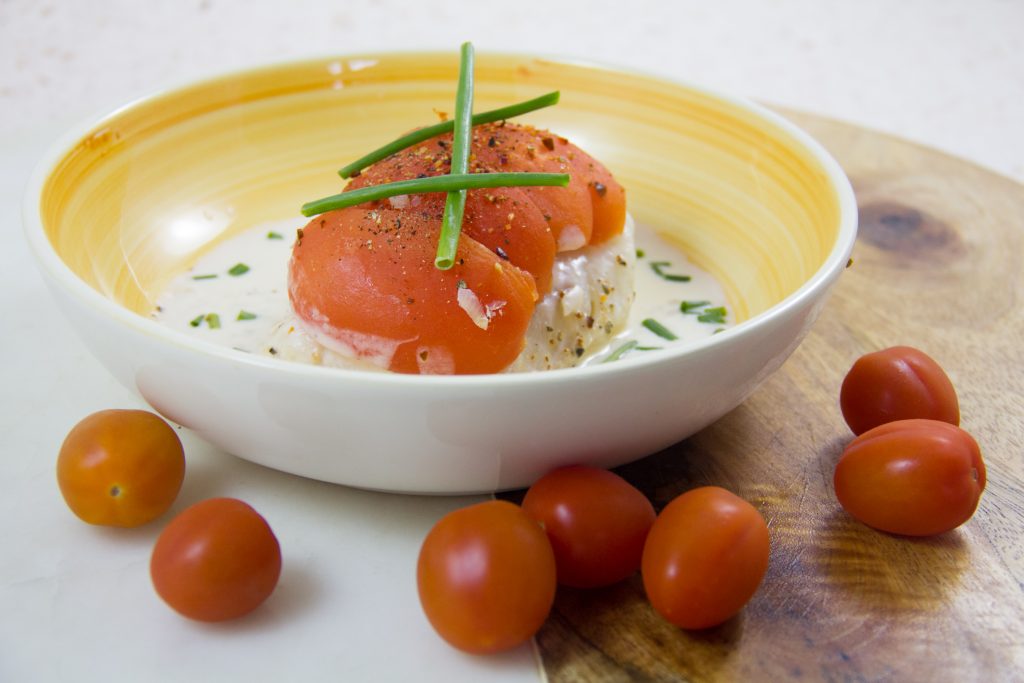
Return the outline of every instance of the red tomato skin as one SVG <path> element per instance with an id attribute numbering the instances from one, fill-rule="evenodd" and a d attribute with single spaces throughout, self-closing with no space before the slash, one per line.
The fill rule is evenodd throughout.
<path id="1" fill-rule="evenodd" d="M 57 467 L 58 486 L 69 508 L 81 519 L 90 524 L 120 527 L 137 527 L 152 521 L 168 510 L 179 493 L 185 475 L 185 458 L 180 440 L 172 427 L 160 417 L 148 411 L 128 409 L 110 409 L 91 414 L 75 425 L 64 440 L 58 456 Z"/>
<path id="2" fill-rule="evenodd" d="M 488 501 L 454 511 L 439 520 L 425 538 L 418 558 L 417 573 L 418 592 L 424 613 L 438 634 L 455 648 L 474 654 L 485 654 L 511 649 L 531 638 L 547 618 L 554 600 L 556 585 L 555 557 L 542 529 L 517 506 L 505 501 Z"/>
<path id="3" fill-rule="evenodd" d="M 159 536 L 153 550 L 150 567 L 152 580 L 157 593 L 174 609 L 185 617 L 206 622 L 216 622 L 237 618 L 249 613 L 265 601 L 276 587 L 282 566 L 280 546 L 267 521 L 248 504 L 233 498 L 215 498 L 200 502 L 186 509 L 171 521 Z"/>
<path id="4" fill-rule="evenodd" d="M 834 476 L 835 491 L 840 504 L 854 517 L 868 526 L 895 534 L 914 536 L 929 536 L 952 530 L 967 521 L 974 514 L 986 484 L 986 471 L 978 443 L 965 431 L 944 421 L 913 419 L 884 424 L 860 435 L 847 446 L 837 464 Z"/>
<path id="5" fill-rule="evenodd" d="M 767 569 L 770 550 L 769 533 L 764 518 L 750 503 L 721 487 L 705 486 L 681 494 L 662 510 L 651 529 L 644 548 L 641 570 L 645 590 L 653 608 L 671 623 L 685 629 L 703 629 L 719 625 L 738 613 L 757 591 Z"/>
<path id="6" fill-rule="evenodd" d="M 897 346 L 864 355 L 856 361 L 844 379 L 840 392 L 840 407 L 845 420 L 853 432 L 858 435 L 884 423 L 915 418 L 940 420 L 958 426 L 960 422 L 959 402 L 954 387 L 946 374 L 936 361 L 920 350 L 906 346 Z"/>
<path id="7" fill-rule="evenodd" d="M 527 492 L 522 504 L 524 512 L 542 525 L 551 543 L 555 555 L 559 584 L 577 588 L 590 588 L 609 585 L 629 577 L 639 569 L 645 540 L 656 515 L 652 504 L 641 492 L 618 475 L 604 469 L 582 466 L 569 466 L 552 471 L 537 481 Z"/>

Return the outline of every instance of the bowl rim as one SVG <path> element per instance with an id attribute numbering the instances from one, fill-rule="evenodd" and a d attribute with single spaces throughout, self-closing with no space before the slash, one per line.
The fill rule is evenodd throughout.
<path id="1" fill-rule="evenodd" d="M 417 56 L 458 60 L 456 51 L 410 49 L 311 56 L 228 69 L 199 78 L 184 79 L 155 89 L 106 111 L 86 117 L 52 142 L 32 170 L 22 202 L 22 222 L 27 241 L 40 267 L 76 301 L 140 334 L 152 337 L 169 346 L 258 371 L 284 372 L 320 382 L 338 380 L 419 390 L 451 386 L 460 389 L 506 387 L 573 381 L 646 369 L 682 356 L 701 355 L 712 347 L 755 334 L 770 322 L 804 306 L 820 289 L 826 288 L 847 266 L 857 233 L 858 210 L 852 185 L 837 161 L 816 139 L 785 117 L 752 100 L 666 74 L 576 57 L 496 51 L 483 52 L 482 58 L 538 61 L 575 68 L 636 76 L 691 91 L 756 116 L 783 132 L 804 149 L 824 172 L 837 198 L 839 223 L 835 241 L 818 269 L 789 295 L 767 309 L 715 335 L 636 356 L 627 361 L 532 372 L 467 375 L 418 375 L 318 366 L 243 352 L 184 334 L 125 308 L 81 280 L 55 252 L 45 232 L 39 209 L 45 184 L 56 165 L 87 135 L 128 110 L 192 89 L 265 71 L 284 70 L 330 62 L 376 62 L 390 58 Z"/>

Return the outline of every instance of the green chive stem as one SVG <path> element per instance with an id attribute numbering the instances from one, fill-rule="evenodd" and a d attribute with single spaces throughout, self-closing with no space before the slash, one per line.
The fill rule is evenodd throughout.
<path id="1" fill-rule="evenodd" d="M 683 300 L 680 305 L 680 311 L 685 314 L 691 314 L 696 313 L 697 309 L 700 309 L 711 304 L 709 300 L 691 301 Z"/>
<path id="2" fill-rule="evenodd" d="M 642 321 L 643 326 L 658 336 L 670 341 L 679 339 L 678 337 L 659 322 L 651 318 L 647 318 Z"/>
<path id="3" fill-rule="evenodd" d="M 710 323 L 724 323 L 727 312 L 725 307 L 718 307 L 714 308 L 706 308 L 697 318 L 699 322 Z"/>
<path id="4" fill-rule="evenodd" d="M 450 174 L 467 174 L 469 157 L 472 140 L 472 116 L 474 81 L 474 51 L 471 42 L 465 42 L 461 47 L 460 71 L 456 97 Z M 464 212 L 467 191 L 463 190 L 449 191 L 446 198 L 435 262 L 435 266 L 441 270 L 448 270 L 454 265 Z"/>
<path id="5" fill-rule="evenodd" d="M 612 362 L 620 359 L 624 355 L 638 346 L 639 343 L 635 340 L 630 340 L 617 348 L 602 361 L 602 363 Z"/>
<path id="6" fill-rule="evenodd" d="M 474 173 L 470 174 L 433 176 L 406 180 L 361 188 L 312 201 L 302 205 L 302 214 L 308 217 L 334 210 L 372 201 L 400 195 L 502 187 L 527 186 L 566 186 L 571 177 L 567 174 L 522 172 L 508 173 Z"/>
<path id="7" fill-rule="evenodd" d="M 368 166 L 395 153 L 436 136 L 453 131 L 455 120 L 449 120 L 415 130 L 379 148 L 342 168 L 338 172 L 342 178 L 349 178 Z M 559 91 L 554 91 L 539 97 L 504 107 L 475 114 L 471 118 L 473 126 L 507 119 L 557 104 L 560 97 Z"/>
<path id="8" fill-rule="evenodd" d="M 663 269 L 672 265 L 667 261 L 655 261 L 650 264 L 653 271 L 659 276 L 668 281 L 681 282 L 687 282 L 691 280 L 691 276 L 687 275 L 665 273 Z"/>

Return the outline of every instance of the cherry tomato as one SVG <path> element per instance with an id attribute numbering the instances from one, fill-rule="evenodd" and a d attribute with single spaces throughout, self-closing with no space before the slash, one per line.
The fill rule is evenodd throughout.
<path id="1" fill-rule="evenodd" d="M 738 613 L 755 593 L 767 569 L 769 557 L 769 533 L 763 517 L 750 503 L 722 488 L 709 486 L 691 490 L 677 497 L 662 510 L 651 529 L 644 548 L 641 570 L 644 586 L 652 606 L 672 624 L 687 629 L 702 629 L 720 624 Z"/>
<path id="2" fill-rule="evenodd" d="M 542 525 L 551 543 L 556 558 L 558 582 L 571 587 L 586 588 L 608 585 L 625 579 L 639 569 L 645 538 L 656 517 L 653 506 L 641 492 L 616 474 L 602 469 L 582 466 L 572 466 L 558 469 L 544 476 L 529 489 L 522 503 L 523 511 Z"/>
<path id="3" fill-rule="evenodd" d="M 182 615 L 197 620 L 211 622 L 233 619 L 251 612 L 268 598 L 276 586 L 282 563 L 279 543 L 265 519 L 246 503 L 232 498 L 216 498 L 203 501 L 188 508 L 172 520 L 157 539 L 151 558 L 150 569 L 154 587 L 163 600 Z"/>
<path id="4" fill-rule="evenodd" d="M 842 383 L 840 395 L 840 405 L 845 420 L 855 434 L 861 434 L 881 424 L 898 420 L 917 418 L 940 420 L 959 426 L 960 416 L 957 396 L 951 381 L 939 365 L 930 357 L 921 351 L 907 346 L 897 346 L 865 355 L 856 361 Z"/>
<path id="5" fill-rule="evenodd" d="M 552 606 L 556 588 L 556 566 L 550 544 L 542 529 L 517 506 L 504 501 L 488 501 L 449 513 L 435 525 L 424 540 L 418 559 L 417 574 L 419 597 L 425 614 L 436 631 L 453 646 L 467 652 L 481 654 L 510 649 L 529 639 L 542 625 Z"/>
<path id="6" fill-rule="evenodd" d="M 69 508 L 81 519 L 91 524 L 124 527 L 135 527 L 146 523 L 165 513 L 177 496 L 184 477 L 185 461 L 181 442 L 173 429 L 157 415 L 143 410 L 104 410 L 83 418 L 68 434 L 60 450 L 57 463 L 57 477 L 60 490 Z"/>
<path id="7" fill-rule="evenodd" d="M 914 419 L 884 424 L 858 436 L 845 449 L 836 467 L 834 478 L 835 491 L 840 503 L 853 517 L 874 528 L 902 535 L 923 536 L 938 534 L 956 528 L 973 515 L 986 484 L 986 472 L 978 444 L 966 431 L 942 421 Z"/>

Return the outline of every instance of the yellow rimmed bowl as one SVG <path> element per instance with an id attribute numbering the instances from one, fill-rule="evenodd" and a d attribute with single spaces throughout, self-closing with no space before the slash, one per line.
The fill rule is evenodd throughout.
<path id="1" fill-rule="evenodd" d="M 235 351 L 184 335 L 150 319 L 156 299 L 170 281 L 210 249 L 252 226 L 295 217 L 302 202 L 338 191 L 337 166 L 452 107 L 458 64 L 455 53 L 394 53 L 322 58 L 230 74 L 145 97 L 73 131 L 50 150 L 33 176 L 23 209 L 27 236 L 56 300 L 91 350 L 117 378 L 164 415 L 230 453 L 283 471 L 364 488 L 421 493 L 483 492 L 525 486 L 554 466 L 578 462 L 610 467 L 642 457 L 693 434 L 739 404 L 787 358 L 805 336 L 848 259 L 856 235 L 856 207 L 850 184 L 834 160 L 802 131 L 758 105 L 662 78 L 589 64 L 517 55 L 477 55 L 475 108 L 478 112 L 560 89 L 561 103 L 523 118 L 569 138 L 606 164 L 627 189 L 630 210 L 640 223 L 658 230 L 723 285 L 736 325 L 710 338 L 608 364 L 529 374 L 446 377 L 407 376 L 306 366 Z"/>

